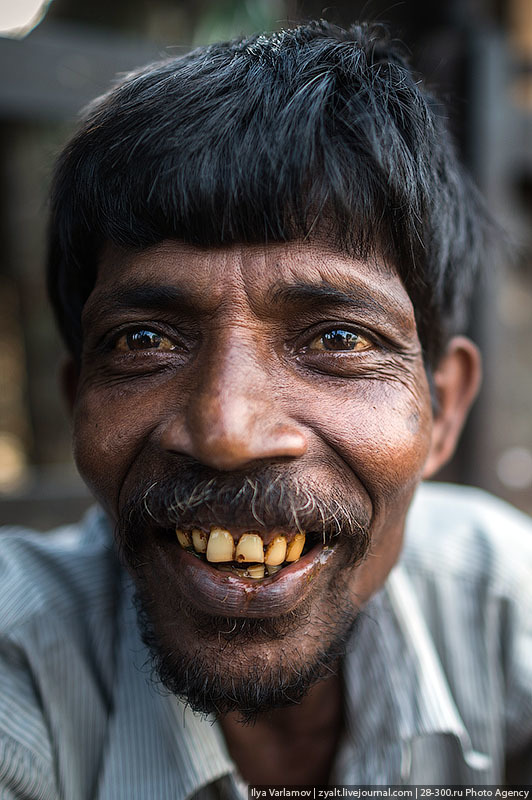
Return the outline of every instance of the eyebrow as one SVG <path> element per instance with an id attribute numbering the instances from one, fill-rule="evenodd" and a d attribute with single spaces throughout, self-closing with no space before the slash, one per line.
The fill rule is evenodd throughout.
<path id="1" fill-rule="evenodd" d="M 344 288 L 340 288 L 324 280 L 319 283 L 295 282 L 278 282 L 268 291 L 267 300 L 270 305 L 292 305 L 343 308 L 356 312 L 370 313 L 377 316 L 400 320 L 403 316 L 401 307 L 394 302 L 384 305 L 376 299 L 375 292 L 358 283 L 349 284 Z M 201 303 L 188 291 L 172 284 L 157 284 L 141 283 L 118 288 L 108 293 L 93 297 L 87 316 L 93 321 L 118 311 L 135 309 L 165 311 L 173 314 L 178 308 L 181 313 L 198 313 L 201 309 Z"/>
<path id="2" fill-rule="evenodd" d="M 110 293 L 92 298 L 91 306 L 95 305 L 95 309 L 91 308 L 88 315 L 92 318 L 98 318 L 117 311 L 134 309 L 151 310 L 175 311 L 176 307 L 183 309 L 192 310 L 195 306 L 190 294 L 179 288 L 172 285 L 162 285 L 140 284 L 117 289 Z"/>
<path id="3" fill-rule="evenodd" d="M 310 284 L 302 282 L 285 284 L 277 284 L 270 293 L 271 301 L 275 303 L 319 305 L 342 307 L 357 311 L 372 312 L 389 315 L 392 309 L 381 304 L 368 289 L 358 284 L 349 286 L 344 290 L 337 287 L 326 281 L 316 284 Z"/>

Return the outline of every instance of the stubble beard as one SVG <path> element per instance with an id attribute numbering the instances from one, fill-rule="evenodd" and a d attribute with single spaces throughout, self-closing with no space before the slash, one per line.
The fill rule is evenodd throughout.
<path id="1" fill-rule="evenodd" d="M 140 589 L 138 582 L 135 601 L 142 640 L 148 649 L 151 679 L 157 686 L 182 699 L 197 713 L 221 715 L 230 712 L 238 712 L 243 723 L 253 722 L 259 713 L 300 703 L 313 685 L 337 673 L 360 620 L 360 612 L 334 589 L 330 600 L 331 611 L 316 615 L 312 608 L 312 600 L 305 601 L 300 608 L 284 616 L 268 618 L 228 618 L 205 615 L 183 602 L 176 609 L 179 621 L 174 625 L 165 613 L 165 620 L 160 620 L 153 600 L 146 598 L 146 589 Z"/>
<path id="2" fill-rule="evenodd" d="M 117 533 L 121 557 L 135 583 L 138 620 L 143 640 L 148 650 L 152 678 L 158 686 L 185 700 L 195 712 L 221 715 L 236 710 L 244 721 L 252 721 L 258 713 L 299 703 L 313 685 L 335 673 L 348 647 L 360 614 L 348 591 L 353 567 L 362 561 L 369 549 L 369 519 L 360 505 L 347 504 L 300 489 L 293 481 L 279 482 L 277 474 L 265 471 L 250 481 L 248 476 L 211 477 L 198 467 L 192 470 L 188 464 L 180 479 L 162 480 L 136 495 L 123 510 Z M 184 593 L 177 595 L 175 585 L 162 585 L 160 573 L 151 569 L 150 538 L 145 532 L 154 522 L 162 528 L 176 526 L 187 513 L 193 519 L 199 507 L 208 508 L 214 519 L 220 515 L 237 520 L 247 513 L 251 504 L 271 528 L 291 522 L 301 529 L 317 530 L 322 526 L 324 540 L 330 540 L 343 551 L 343 567 L 326 578 L 323 572 L 304 600 L 291 613 L 262 618 L 224 618 L 201 612 Z M 187 500 L 194 497 L 194 506 Z"/>

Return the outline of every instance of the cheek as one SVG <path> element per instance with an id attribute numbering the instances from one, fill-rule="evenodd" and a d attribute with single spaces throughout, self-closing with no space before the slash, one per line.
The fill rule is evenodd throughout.
<path id="1" fill-rule="evenodd" d="M 339 391 L 327 392 L 327 398 L 321 397 L 314 407 L 316 418 L 327 408 L 325 424 L 316 425 L 329 446 L 333 448 L 365 487 L 373 502 L 375 515 L 392 500 L 396 505 L 402 494 L 409 495 L 419 481 L 429 451 L 432 420 L 429 391 L 424 371 L 406 384 L 398 380 L 383 381 L 375 379 L 357 381 Z"/>
<path id="2" fill-rule="evenodd" d="M 73 422 L 73 453 L 79 472 L 97 499 L 111 516 L 116 519 L 121 487 L 136 457 L 147 441 L 157 416 L 157 410 L 154 406 L 153 396 L 135 394 L 116 387 L 110 389 L 94 388 L 81 391 L 78 395 Z"/>
<path id="3" fill-rule="evenodd" d="M 416 391 L 406 390 L 402 383 L 393 381 L 385 383 L 370 381 L 356 384 L 348 396 L 328 400 L 328 430 L 324 435 L 369 496 L 372 508 L 371 545 L 367 559 L 354 570 L 350 585 L 353 601 L 362 606 L 383 584 L 399 557 L 402 544 L 405 518 L 415 490 L 420 480 L 429 449 L 432 418 L 428 387 L 423 372 L 416 383 Z"/>

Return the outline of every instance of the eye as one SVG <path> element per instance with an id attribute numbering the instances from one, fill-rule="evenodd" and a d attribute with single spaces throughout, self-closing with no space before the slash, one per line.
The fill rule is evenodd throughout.
<path id="1" fill-rule="evenodd" d="M 374 346 L 369 339 L 358 333 L 340 328 L 333 328 L 321 334 L 312 341 L 309 347 L 309 351 L 350 352 L 357 352 L 364 351 Z"/>
<path id="2" fill-rule="evenodd" d="M 122 334 L 117 340 L 115 344 L 115 349 L 121 352 L 142 351 L 150 350 L 169 351 L 176 349 L 176 345 L 167 337 L 149 329 L 139 329 Z"/>

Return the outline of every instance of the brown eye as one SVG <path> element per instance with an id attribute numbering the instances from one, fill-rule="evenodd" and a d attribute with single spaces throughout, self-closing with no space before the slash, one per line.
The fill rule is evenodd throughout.
<path id="1" fill-rule="evenodd" d="M 122 335 L 116 342 L 116 349 L 123 352 L 132 351 L 155 350 L 170 351 L 176 348 L 170 339 L 154 331 L 145 329 L 132 331 Z"/>
<path id="2" fill-rule="evenodd" d="M 372 343 L 365 337 L 352 331 L 336 328 L 325 332 L 315 339 L 313 341 L 310 346 L 310 350 L 317 351 L 344 352 L 357 352 L 366 350 L 372 347 Z"/>

